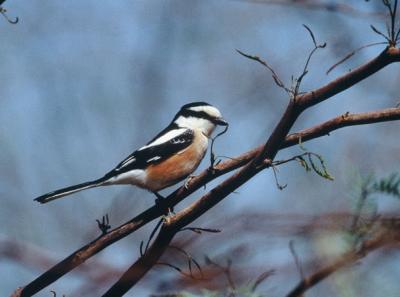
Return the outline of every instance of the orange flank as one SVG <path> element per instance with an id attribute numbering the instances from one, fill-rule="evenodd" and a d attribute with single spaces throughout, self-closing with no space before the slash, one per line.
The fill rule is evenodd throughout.
<path id="1" fill-rule="evenodd" d="M 183 180 L 193 172 L 198 166 L 205 154 L 207 147 L 207 138 L 200 133 L 196 133 L 195 138 L 199 137 L 204 138 L 203 141 L 194 140 L 190 146 L 173 156 L 162 162 L 150 165 L 147 169 L 146 186 L 153 191 L 157 191 Z"/>

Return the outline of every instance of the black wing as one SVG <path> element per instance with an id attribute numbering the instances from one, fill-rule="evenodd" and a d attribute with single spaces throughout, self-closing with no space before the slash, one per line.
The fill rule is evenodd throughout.
<path id="1" fill-rule="evenodd" d="M 106 174 L 107 177 L 115 176 L 116 174 L 120 174 L 135 169 L 144 169 L 150 164 L 158 163 L 168 158 L 182 150 L 188 147 L 193 142 L 194 134 L 194 130 L 186 129 L 185 131 L 171 139 L 163 143 L 156 145 L 146 147 L 138 150 L 133 153 L 120 163 L 119 163 L 115 169 Z"/>

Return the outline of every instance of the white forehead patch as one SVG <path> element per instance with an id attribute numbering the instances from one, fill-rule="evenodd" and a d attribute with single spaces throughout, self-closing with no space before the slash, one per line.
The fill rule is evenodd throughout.
<path id="1" fill-rule="evenodd" d="M 204 112 L 213 117 L 219 118 L 220 116 L 221 118 L 221 114 L 219 110 L 213 106 L 202 105 L 204 106 L 200 106 L 190 107 L 189 110 L 190 110 L 198 112 Z"/>

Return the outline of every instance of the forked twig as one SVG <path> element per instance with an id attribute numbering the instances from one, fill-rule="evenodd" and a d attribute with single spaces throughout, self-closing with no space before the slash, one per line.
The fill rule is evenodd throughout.
<path id="1" fill-rule="evenodd" d="M 292 78 L 292 87 L 290 88 L 286 87 L 275 71 L 268 63 L 257 56 L 253 56 L 245 53 L 237 49 L 236 50 L 239 54 L 249 59 L 256 61 L 266 67 L 270 71 L 275 82 L 279 87 L 285 90 L 290 97 L 292 99 L 296 98 L 299 94 L 300 85 L 301 85 L 303 78 L 307 75 L 308 71 L 308 67 L 311 59 L 315 52 L 319 49 L 326 47 L 326 43 L 321 44 L 317 44 L 315 37 L 312 31 L 308 26 L 303 24 L 303 27 L 307 30 L 310 35 L 314 45 L 314 47 L 308 56 L 302 72 L 298 78 Z"/>
<path id="2" fill-rule="evenodd" d="M 106 215 L 102 217 L 102 221 L 100 223 L 100 220 L 96 219 L 96 221 L 98 225 L 98 227 L 102 233 L 101 236 L 107 234 L 108 230 L 111 229 L 111 225 L 109 223 L 109 217 L 107 213 Z"/>
<path id="3" fill-rule="evenodd" d="M 269 277 L 271 276 L 276 272 L 273 270 L 268 270 L 259 275 L 254 283 L 251 288 L 251 292 L 255 292 L 255 291 L 259 285 Z"/>
<path id="4" fill-rule="evenodd" d="M 193 279 L 204 279 L 204 276 L 200 265 L 197 260 L 196 260 L 187 252 L 183 249 L 179 247 L 170 245 L 168 248 L 176 250 L 182 254 L 186 257 L 189 271 L 189 274 L 187 273 L 177 266 L 173 264 L 166 262 L 159 262 L 155 263 L 158 265 L 162 265 L 170 267 L 176 270 L 181 274 L 186 277 Z M 195 265 L 201 276 L 200 278 L 195 278 L 194 274 L 193 273 L 193 269 L 192 264 Z"/>
<path id="5" fill-rule="evenodd" d="M 395 0 L 393 6 L 392 5 L 392 1 L 386 0 L 382 0 L 383 3 L 386 7 L 389 13 L 390 19 L 390 27 L 388 24 L 387 29 L 387 35 L 378 30 L 377 28 L 372 25 L 370 25 L 371 29 L 376 33 L 381 36 L 384 37 L 390 47 L 394 47 L 396 46 L 399 39 L 400 31 L 400 27 L 396 29 L 396 20 L 397 14 L 398 0 Z"/>
<path id="6" fill-rule="evenodd" d="M 234 281 L 233 280 L 231 271 L 232 263 L 232 262 L 229 258 L 227 261 L 227 265 L 225 266 L 223 266 L 217 263 L 212 260 L 207 256 L 205 256 L 205 260 L 207 264 L 210 264 L 215 266 L 222 271 L 225 275 L 229 284 L 230 288 L 234 291 L 236 290 L 236 286 Z"/>
<path id="7" fill-rule="evenodd" d="M 300 87 L 303 79 L 308 73 L 308 67 L 312 57 L 317 50 L 321 49 L 326 47 L 326 43 L 321 44 L 317 44 L 315 37 L 312 31 L 307 25 L 303 24 L 303 26 L 308 32 L 309 33 L 314 45 L 314 47 L 311 51 L 308 56 L 302 72 L 300 76 L 294 80 L 296 82 L 294 87 L 293 87 L 291 91 L 292 97 L 294 100 L 299 94 Z"/>
<path id="8" fill-rule="evenodd" d="M 192 268 L 192 262 L 196 267 L 198 271 L 199 271 L 201 275 L 201 279 L 203 279 L 204 278 L 202 270 L 200 265 L 197 260 L 196 260 L 187 252 L 183 249 L 179 247 L 170 245 L 169 248 L 174 249 L 178 251 L 186 257 L 188 262 L 188 266 L 190 273 L 190 274 L 194 279 Z"/>

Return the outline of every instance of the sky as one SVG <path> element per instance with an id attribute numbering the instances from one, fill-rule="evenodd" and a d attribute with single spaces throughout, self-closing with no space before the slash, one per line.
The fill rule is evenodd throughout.
<path id="1" fill-rule="evenodd" d="M 327 47 L 314 55 L 302 87 L 303 92 L 316 88 L 377 55 L 385 47 L 381 46 L 365 49 L 327 75 L 326 70 L 349 52 L 368 43 L 383 41 L 369 28 L 371 23 L 383 30 L 385 19 L 368 14 L 379 6 L 379 0 L 372 3 L 356 1 L 329 1 L 333 3 L 350 3 L 361 13 L 357 15 L 306 9 L 296 6 L 256 4 L 249 1 L 198 0 L 142 1 L 30 1 L 10 0 L 3 3 L 10 17 L 18 16 L 19 23 L 13 26 L 0 17 L 0 32 L 2 39 L 0 46 L 0 148 L 0 243 L 9 240 L 42 252 L 58 261 L 99 235 L 95 220 L 108 213 L 113 227 L 119 225 L 153 204 L 154 196 L 142 190 L 127 186 L 93 189 L 42 206 L 32 201 L 35 197 L 58 188 L 100 177 L 167 125 L 182 105 L 194 101 L 206 101 L 218 107 L 230 124 L 229 131 L 217 140 L 216 149 L 218 155 L 233 157 L 264 142 L 280 118 L 288 100 L 286 93 L 275 85 L 269 72 L 260 65 L 239 55 L 236 49 L 265 58 L 288 86 L 292 76 L 299 76 L 313 43 L 302 24 L 309 25 L 319 43 L 327 42 Z M 204 216 L 202 223 L 217 221 L 223 226 L 233 216 L 253 212 L 285 214 L 296 213 L 313 215 L 336 210 L 352 209 L 354 202 L 345 195 L 352 186 L 354 176 L 372 173 L 382 175 L 398 170 L 398 123 L 387 123 L 373 126 L 344 129 L 304 145 L 311 151 L 322 154 L 335 181 L 326 181 L 293 163 L 279 168 L 279 182 L 289 185 L 282 191 L 277 188 L 271 170 L 261 173 Z M 292 132 L 309 127 L 348 111 L 361 112 L 395 106 L 399 101 L 397 85 L 400 78 L 399 66 L 393 65 L 356 86 L 311 109 L 301 116 Z M 123 271 L 138 257 L 140 241 L 145 239 L 152 226 L 148 226 L 101 253 L 92 260 Z M 17 287 L 26 284 L 47 269 L 17 263 L 3 257 L 0 261 L 0 295 L 7 296 Z M 278 237 L 271 245 L 271 254 L 257 254 L 253 260 L 272 266 L 288 262 L 287 237 Z M 137 296 L 159 291 L 153 284 L 169 278 L 174 272 L 159 269 L 126 296 Z M 71 273 L 49 288 L 72 297 L 82 284 L 79 273 Z M 204 253 L 211 255 L 230 250 L 228 244 L 218 247 L 206 246 Z M 389 199 L 378 203 L 381 210 L 399 210 L 398 205 Z M 282 159 L 301 152 L 298 146 L 281 152 L 277 158 Z M 208 155 L 197 172 L 208 167 Z M 206 191 L 200 190 L 187 200 L 191 201 Z M 275 294 L 282 295 L 285 288 L 275 288 Z M 283 274 L 276 277 L 276 284 L 286 278 Z M 206 187 L 211 189 L 221 178 Z M 304 243 L 304 254 L 310 246 Z M 271 290 L 273 282 L 263 289 Z M 105 287 L 113 284 L 114 280 L 109 280 Z M 392 267 L 394 276 L 400 272 Z M 162 192 L 167 195 L 173 188 Z M 297 279 L 294 273 L 289 280 Z M 44 291 L 40 296 L 50 296 Z"/>

